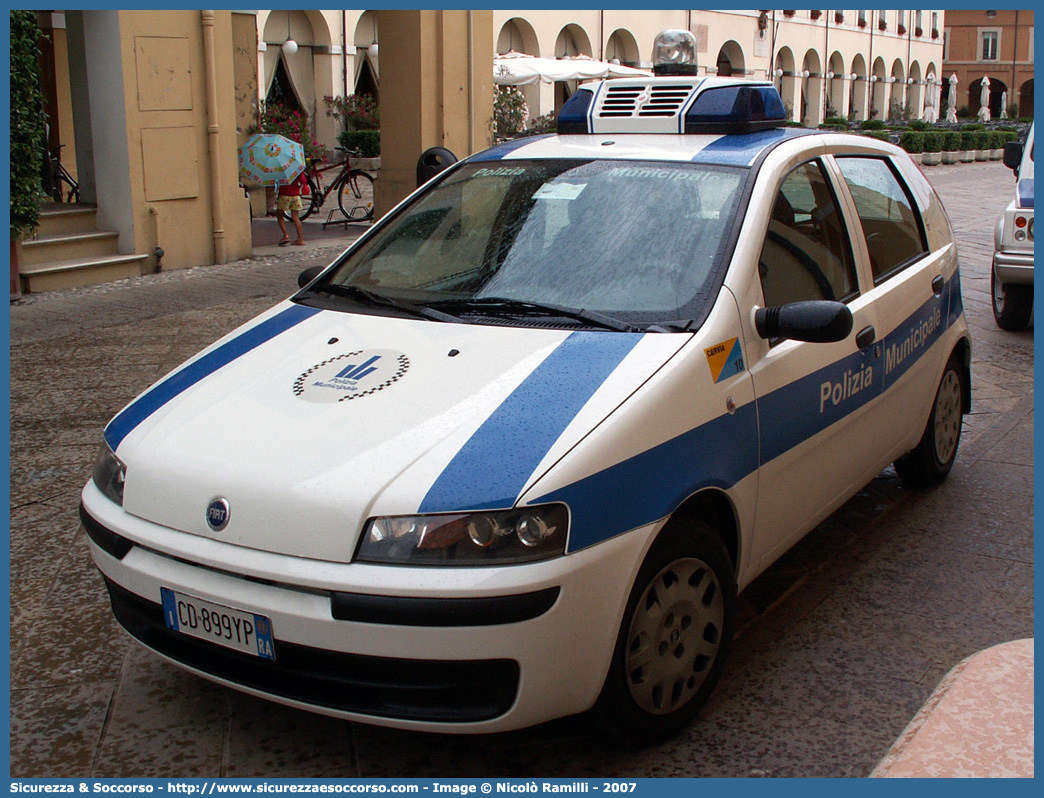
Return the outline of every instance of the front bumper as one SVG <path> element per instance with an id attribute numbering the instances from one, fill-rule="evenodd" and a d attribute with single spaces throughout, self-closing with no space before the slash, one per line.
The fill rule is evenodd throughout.
<path id="1" fill-rule="evenodd" d="M 132 636 L 167 659 L 204 677 L 256 695 L 325 714 L 381 725 L 438 731 L 485 733 L 526 727 L 592 707 L 607 673 L 630 586 L 657 527 L 652 525 L 573 554 L 544 562 L 511 567 L 425 568 L 332 563 L 266 553 L 163 528 L 125 513 L 89 483 L 83 490 L 82 505 L 94 560 L 104 575 L 117 619 Z M 270 662 L 166 629 L 160 602 L 160 587 L 271 618 L 277 660 Z"/>
<path id="2" fill-rule="evenodd" d="M 998 280 L 1003 283 L 1028 284 L 1032 285 L 1034 281 L 1034 256 L 1032 250 L 1026 252 L 995 250 L 993 258 L 993 268 Z"/>

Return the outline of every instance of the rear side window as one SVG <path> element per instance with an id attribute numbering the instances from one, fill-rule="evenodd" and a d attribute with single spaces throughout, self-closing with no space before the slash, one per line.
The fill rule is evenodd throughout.
<path id="1" fill-rule="evenodd" d="M 857 157 L 837 157 L 837 162 L 849 187 L 859 215 L 865 237 L 875 284 L 879 283 L 928 252 L 923 222 L 918 210 L 909 192 L 888 161 L 879 158 Z"/>

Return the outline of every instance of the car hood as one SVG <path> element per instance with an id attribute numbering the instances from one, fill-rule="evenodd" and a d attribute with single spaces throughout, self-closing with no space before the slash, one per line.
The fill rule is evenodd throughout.
<path id="1" fill-rule="evenodd" d="M 286 302 L 225 337 L 135 399 L 106 428 L 106 440 L 127 466 L 124 511 L 163 526 L 267 551 L 340 562 L 350 560 L 366 519 L 372 516 L 507 507 L 668 360 L 691 337 L 684 334 L 634 334 L 443 323 L 314 309 Z M 216 531 L 207 524 L 207 507 L 216 499 L 225 499 L 229 508 L 228 526 Z"/>

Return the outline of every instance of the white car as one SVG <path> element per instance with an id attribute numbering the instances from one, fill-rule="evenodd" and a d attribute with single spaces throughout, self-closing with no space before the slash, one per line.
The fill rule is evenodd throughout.
<path id="1" fill-rule="evenodd" d="M 730 646 L 738 592 L 890 463 L 913 484 L 935 484 L 951 470 L 970 397 L 970 347 L 951 226 L 933 189 L 902 149 L 869 138 L 783 127 L 784 105 L 770 83 L 678 74 L 581 86 L 561 111 L 558 135 L 512 141 L 456 163 L 410 196 L 300 292 L 218 341 L 135 399 L 109 423 L 93 478 L 83 489 L 81 516 L 120 624 L 147 648 L 203 677 L 286 704 L 366 723 L 456 733 L 503 732 L 591 709 L 630 739 L 654 739 L 685 725 L 712 691 Z"/>
<path id="2" fill-rule="evenodd" d="M 1004 162 L 1015 171 L 1017 182 L 1015 196 L 995 226 L 995 247 L 991 276 L 991 287 L 995 320 L 1003 330 L 1023 330 L 1029 323 L 1033 307 L 1034 210 L 1034 129 L 1032 125 L 1025 145 L 1013 141 L 1005 147 Z"/>

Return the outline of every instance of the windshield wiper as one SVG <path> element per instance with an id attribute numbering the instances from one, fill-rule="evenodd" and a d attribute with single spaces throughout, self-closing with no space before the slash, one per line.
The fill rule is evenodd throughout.
<path id="1" fill-rule="evenodd" d="M 430 304 L 434 307 L 451 307 L 464 309 L 475 308 L 487 313 L 499 311 L 508 314 L 533 314 L 559 316 L 576 320 L 606 329 L 622 332 L 640 332 L 641 328 L 615 318 L 596 312 L 548 303 L 536 302 L 495 297 L 483 297 L 479 298 L 444 300 Z"/>
<path id="2" fill-rule="evenodd" d="M 388 297 L 358 286 L 326 283 L 317 286 L 312 290 L 318 293 L 326 293 L 346 297 L 366 306 L 386 308 L 406 312 L 425 319 L 443 322 L 458 323 L 462 320 L 451 314 L 429 307 L 405 302 Z"/>

